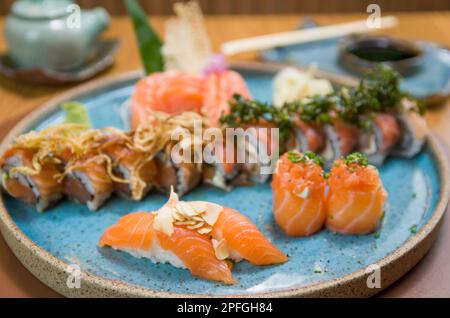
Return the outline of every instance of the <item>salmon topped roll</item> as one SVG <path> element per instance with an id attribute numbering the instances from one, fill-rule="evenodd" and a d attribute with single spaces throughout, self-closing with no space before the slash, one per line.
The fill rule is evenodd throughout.
<path id="1" fill-rule="evenodd" d="M 359 135 L 359 131 L 357 127 L 349 124 L 340 118 L 336 118 L 332 124 L 328 124 L 324 126 L 324 130 L 326 137 L 326 142 L 324 147 L 321 153 L 325 161 L 327 167 L 329 167 L 334 160 L 342 156 L 346 156 L 354 150 L 358 143 Z"/>
<path id="2" fill-rule="evenodd" d="M 229 260 L 240 260 L 245 259 L 256 265 L 264 265 L 281 263 L 287 261 L 287 257 L 267 240 L 259 230 L 245 217 L 236 211 L 213 203 L 202 201 L 180 201 L 177 195 L 172 191 L 168 202 L 156 212 L 138 212 L 129 214 L 123 217 L 115 224 L 106 229 L 99 242 L 100 247 L 110 246 L 115 249 L 125 251 L 136 257 L 145 257 L 156 263 L 168 263 L 178 268 L 187 268 L 194 276 L 204 279 L 231 284 L 236 283 L 231 273 L 231 264 Z"/>
<path id="3" fill-rule="evenodd" d="M 335 161 L 329 175 L 328 181 L 329 187 L 329 192 L 327 198 L 327 214 L 326 227 L 332 231 L 347 234 L 367 234 L 376 231 L 380 224 L 384 213 L 384 205 L 387 198 L 387 193 L 384 188 L 378 172 L 376 168 L 368 164 L 367 157 L 359 153 L 353 153 L 346 157 Z"/>
<path id="4" fill-rule="evenodd" d="M 370 163 L 377 166 L 381 165 L 392 150 L 398 143 L 400 139 L 401 130 L 394 114 L 388 113 L 379 113 L 375 115 L 374 121 L 370 123 L 365 131 L 360 134 L 358 152 L 360 152 L 367 156 Z"/>
<path id="5" fill-rule="evenodd" d="M 40 213 L 50 207 L 60 200 L 62 196 L 62 184 L 58 181 L 61 174 L 61 165 L 56 160 L 44 160 L 37 163 L 36 158 L 37 153 L 30 149 L 11 148 L 3 156 L 1 160 L 2 178 L 3 187 L 9 195 L 15 198 L 23 201 L 36 207 Z"/>
<path id="6" fill-rule="evenodd" d="M 18 136 L 12 145 L 2 156 L 0 160 L 0 165 L 2 172 L 3 188 L 12 196 L 35 206 L 37 210 L 41 212 L 55 204 L 62 196 L 63 185 L 61 181 L 63 176 L 65 163 L 70 156 L 80 151 L 80 145 L 73 140 L 85 131 L 85 126 L 76 124 L 60 124 L 38 131 L 31 131 L 25 134 Z"/>
<path id="7" fill-rule="evenodd" d="M 138 149 L 133 144 L 133 133 L 110 133 L 103 137 L 103 142 L 99 150 L 111 159 L 112 167 L 112 172 L 114 176 L 113 180 L 115 192 L 124 197 L 138 201 L 142 199 L 153 187 L 156 181 L 157 175 L 156 165 L 151 154 Z"/>
<path id="8" fill-rule="evenodd" d="M 65 176 L 64 180 L 63 193 L 68 197 L 79 203 L 86 204 L 91 211 L 95 211 L 101 207 L 111 195 L 114 190 L 114 185 L 111 177 L 112 173 L 112 168 L 111 159 L 104 154 L 90 153 L 68 163 L 65 170 Z"/>
<path id="9" fill-rule="evenodd" d="M 309 236 L 323 228 L 326 217 L 326 205 L 325 199 L 326 183 L 322 166 L 323 162 L 321 158 L 311 152 L 302 153 L 295 151 L 290 151 L 282 156 L 277 164 L 276 170 L 273 175 L 272 183 L 273 197 L 273 212 L 276 222 L 285 233 L 290 236 Z"/>

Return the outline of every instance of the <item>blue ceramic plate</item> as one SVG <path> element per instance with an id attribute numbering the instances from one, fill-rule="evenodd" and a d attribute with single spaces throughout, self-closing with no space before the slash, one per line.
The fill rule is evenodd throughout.
<path id="1" fill-rule="evenodd" d="M 134 258 L 127 254 L 107 248 L 97 248 L 97 242 L 104 230 L 125 214 L 138 210 L 152 211 L 160 207 L 167 199 L 160 194 L 153 193 L 141 202 L 130 202 L 116 197 L 95 213 L 91 212 L 84 206 L 65 201 L 43 214 L 26 205 L 7 196 L 2 197 L 5 209 L 1 209 L 2 231 L 9 244 L 25 265 L 37 276 L 49 285 L 65 295 L 116 296 L 157 296 L 174 294 L 193 295 L 251 295 L 265 293 L 272 295 L 353 295 L 361 296 L 373 294 L 382 289 L 372 289 L 365 287 L 365 278 L 370 272 L 366 271 L 367 267 L 376 263 L 382 267 L 382 288 L 384 288 L 412 267 L 426 253 L 445 207 L 448 187 L 442 178 L 443 157 L 434 143 L 430 143 L 419 155 L 410 161 L 391 157 L 380 170 L 382 179 L 389 194 L 383 225 L 378 235 L 346 236 L 332 233 L 326 230 L 307 238 L 290 238 L 282 234 L 275 224 L 272 215 L 272 196 L 269 184 L 237 188 L 230 192 L 224 192 L 210 187 L 202 186 L 185 197 L 189 200 L 206 200 L 234 208 L 248 216 L 276 246 L 289 255 L 289 262 L 279 266 L 255 267 L 246 262 L 240 262 L 233 268 L 233 274 L 238 281 L 237 285 L 229 286 L 193 278 L 188 271 L 174 268 L 166 264 L 155 265 L 148 260 Z M 40 129 L 61 122 L 63 114 L 57 106 L 66 99 L 76 99 L 87 105 L 93 123 L 96 128 L 108 126 L 127 129 L 122 106 L 131 94 L 138 75 L 134 75 L 100 84 L 92 84 L 78 92 L 73 92 L 49 104 L 16 129 L 5 143 L 18 133 L 33 129 Z M 244 73 L 254 97 L 269 101 L 271 88 L 271 75 Z M 84 276 L 80 289 L 67 288 L 65 272 L 68 263 L 80 266 Z"/>

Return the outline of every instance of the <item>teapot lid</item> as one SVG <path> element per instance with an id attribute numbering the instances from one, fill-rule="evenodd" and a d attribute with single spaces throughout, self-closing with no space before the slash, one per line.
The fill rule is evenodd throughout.
<path id="1" fill-rule="evenodd" d="M 69 7 L 75 3 L 71 0 L 18 0 L 13 4 L 12 9 L 13 14 L 24 18 L 31 19 L 44 19 L 55 18 L 66 15 L 72 12 Z"/>

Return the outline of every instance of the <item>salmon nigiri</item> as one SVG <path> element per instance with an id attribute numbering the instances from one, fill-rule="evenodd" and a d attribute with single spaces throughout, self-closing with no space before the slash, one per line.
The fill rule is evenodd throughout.
<path id="1" fill-rule="evenodd" d="M 384 212 L 384 204 L 387 197 L 387 193 L 384 188 L 378 172 L 376 168 L 368 164 L 368 158 L 359 153 L 354 153 L 344 158 L 335 161 L 329 175 L 328 183 L 329 185 L 329 193 L 327 199 L 327 218 L 326 225 L 330 230 L 346 234 L 365 234 L 373 232 L 379 227 Z"/>
<path id="2" fill-rule="evenodd" d="M 273 211 L 276 222 L 287 235 L 294 236 L 308 236 L 320 230 L 323 226 L 326 218 L 325 197 L 326 181 L 323 174 L 322 163 L 319 157 L 310 152 L 304 154 L 294 151 L 290 151 L 282 156 L 277 164 L 277 167 L 272 179 L 273 199 L 274 208 Z"/>
<path id="3" fill-rule="evenodd" d="M 217 221 L 214 225 L 212 234 L 213 238 L 219 242 L 224 241 L 229 251 L 229 257 L 236 261 L 244 259 L 255 265 L 269 265 L 283 263 L 288 260 L 287 256 L 272 244 L 258 229 L 248 218 L 236 211 L 229 208 L 223 207 Z"/>
<path id="4" fill-rule="evenodd" d="M 228 260 L 238 260 L 245 259 L 256 265 L 276 264 L 286 261 L 287 257 L 269 242 L 248 219 L 236 211 L 221 206 L 213 203 L 201 201 L 179 201 L 178 196 L 172 191 L 169 201 L 160 209 L 154 213 L 138 212 L 123 216 L 117 224 L 113 225 L 106 230 L 99 241 L 101 247 L 110 246 L 116 249 L 125 251 L 135 256 L 148 258 L 155 262 L 168 263 L 179 268 L 187 268 L 195 276 L 205 279 L 231 284 L 235 282 L 232 276 Z"/>

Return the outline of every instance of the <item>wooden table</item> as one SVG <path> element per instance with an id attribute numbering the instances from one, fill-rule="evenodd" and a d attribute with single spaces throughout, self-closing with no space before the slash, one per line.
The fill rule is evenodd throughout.
<path id="1" fill-rule="evenodd" d="M 383 292 L 381 296 L 410 297 L 450 297 L 450 255 L 448 251 L 450 247 L 450 218 L 446 217 L 438 240 L 427 256 L 409 273 L 393 286 Z M 0 76 L 0 139 L 4 136 L 18 121 L 44 102 L 73 86 L 53 88 L 16 82 Z M 284 15 L 282 16 L 214 16 L 206 19 L 207 26 L 215 48 L 217 49 L 222 41 L 293 29 L 300 23 L 300 16 Z M 53 297 L 58 295 L 36 279 L 19 262 L 0 237 L 0 297 Z M 450 48 L 450 12 L 434 13 L 396 14 L 400 22 L 399 26 L 388 31 L 390 35 L 412 40 L 421 40 L 434 41 Z M 112 68 L 101 75 L 101 77 L 111 76 L 140 68 L 140 61 L 131 25 L 126 17 L 117 17 L 112 19 L 112 24 L 105 36 L 121 38 L 123 42 L 115 64 Z M 444 106 L 430 111 L 426 117 L 429 125 L 446 145 L 447 149 L 450 142 L 450 102 Z M 367 18 L 363 14 L 340 14 L 338 15 L 318 15 L 313 17 L 321 24 L 329 24 Z M 153 17 L 152 22 L 158 31 L 162 33 L 164 17 Z M 237 59 L 255 59 L 255 54 L 247 54 L 235 57 Z M 0 51 L 4 51 L 6 47 L 4 37 L 0 36 Z M 0 30 L 4 30 L 4 19 L 0 17 Z"/>

